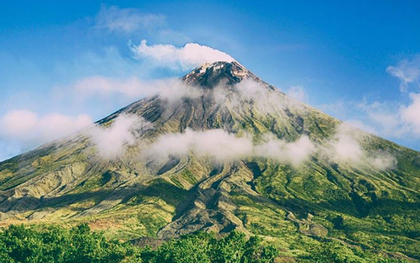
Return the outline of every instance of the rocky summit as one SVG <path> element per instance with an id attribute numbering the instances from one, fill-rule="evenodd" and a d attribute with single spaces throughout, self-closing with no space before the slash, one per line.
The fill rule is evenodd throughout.
<path id="1" fill-rule="evenodd" d="M 238 63 L 217 62 L 198 67 L 178 81 L 168 82 L 168 87 L 158 90 L 156 95 L 142 99 L 118 111 L 77 133 L 0 163 L 0 222 L 3 226 L 18 223 L 37 223 L 69 225 L 86 222 L 95 230 L 105 230 L 108 236 L 140 243 L 157 243 L 186 234 L 202 231 L 214 232 L 221 235 L 236 230 L 249 236 L 256 235 L 280 248 L 282 257 L 291 261 L 329 243 L 336 244 L 328 248 L 331 254 L 338 250 L 366 260 L 370 257 L 408 261 L 420 261 L 420 153 L 352 127 L 284 94 L 278 89 L 266 83 Z"/>

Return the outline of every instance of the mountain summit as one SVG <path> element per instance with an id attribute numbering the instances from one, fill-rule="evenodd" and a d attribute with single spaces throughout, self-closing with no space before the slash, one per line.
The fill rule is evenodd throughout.
<path id="1" fill-rule="evenodd" d="M 377 255 L 395 260 L 418 260 L 420 243 L 420 154 L 349 126 L 303 103 L 290 98 L 276 88 L 264 82 L 237 62 L 218 62 L 198 67 L 163 92 L 136 102 L 99 121 L 95 125 L 63 139 L 50 143 L 30 152 L 0 163 L 0 222 L 4 225 L 19 222 L 73 224 L 87 221 L 93 229 L 106 230 L 108 235 L 127 240 L 145 239 L 167 239 L 199 231 L 209 231 L 221 234 L 236 230 L 252 235 L 258 235 L 282 248 L 283 256 L 288 259 L 300 258 L 326 244 L 335 244 L 327 249 L 345 251 L 355 257 Z"/>
<path id="2" fill-rule="evenodd" d="M 187 84 L 196 85 L 207 88 L 211 88 L 216 86 L 223 82 L 223 84 L 227 84 L 231 85 L 237 83 L 246 78 L 252 77 L 252 78 L 256 79 L 256 76 L 254 75 L 243 66 L 237 62 L 217 62 L 213 63 L 207 63 L 202 66 L 195 69 L 184 77 L 183 79 Z"/>

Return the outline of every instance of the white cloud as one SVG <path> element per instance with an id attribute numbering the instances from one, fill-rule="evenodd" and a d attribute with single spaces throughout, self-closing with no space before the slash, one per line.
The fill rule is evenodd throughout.
<path id="1" fill-rule="evenodd" d="M 345 164 L 355 167 L 359 167 L 364 165 L 371 166 L 376 169 L 383 170 L 391 169 L 395 167 L 397 160 L 390 154 L 383 152 L 368 152 L 364 150 L 360 142 L 360 141 L 364 135 L 347 124 L 344 123 L 339 126 L 333 139 L 329 141 L 327 146 L 322 149 L 322 154 L 328 159 L 333 162 Z"/>
<path id="2" fill-rule="evenodd" d="M 420 93 L 410 93 L 411 103 L 410 105 L 401 107 L 401 118 L 413 133 L 420 136 Z"/>
<path id="3" fill-rule="evenodd" d="M 302 86 L 291 86 L 286 92 L 290 97 L 302 102 L 307 102 L 309 98 L 309 96 L 306 91 Z"/>
<path id="4" fill-rule="evenodd" d="M 160 67 L 168 67 L 175 70 L 186 70 L 191 69 L 206 63 L 212 63 L 218 61 L 224 61 L 231 62 L 235 60 L 232 57 L 225 53 L 207 46 L 194 43 L 188 43 L 184 46 L 180 48 L 169 44 L 159 44 L 148 46 L 146 40 L 142 40 L 138 46 L 132 45 L 131 48 L 134 54 L 137 59 L 145 59 L 154 65 Z"/>
<path id="5" fill-rule="evenodd" d="M 341 125 L 338 129 L 333 142 L 332 141 L 331 149 L 333 153 L 331 156 L 335 161 L 354 164 L 358 164 L 362 162 L 363 151 L 359 143 L 355 140 L 351 134 L 351 129 L 346 125 Z"/>
<path id="6" fill-rule="evenodd" d="M 379 102 L 377 101 L 369 103 L 364 101 L 356 105 L 357 109 L 362 111 L 368 118 L 369 124 L 376 126 L 375 130 L 380 132 L 380 135 L 390 137 L 398 138 L 404 135 L 407 131 L 403 129 L 403 124 L 401 121 L 399 110 L 399 105 L 395 103 L 385 102 Z"/>
<path id="7" fill-rule="evenodd" d="M 308 159 L 310 155 L 314 153 L 316 149 L 314 144 L 310 140 L 307 136 L 301 136 L 297 141 L 289 143 L 285 141 L 280 140 L 273 136 L 269 136 L 266 142 L 255 147 L 255 152 L 256 156 L 264 157 L 278 161 L 282 163 L 290 163 L 296 167 L 300 164 Z"/>
<path id="8" fill-rule="evenodd" d="M 418 55 L 411 60 L 406 59 L 401 61 L 396 65 L 398 66 L 390 66 L 387 68 L 387 72 L 396 77 L 400 79 L 401 83 L 400 86 L 400 90 L 403 92 L 407 91 L 408 85 L 412 83 L 417 83 L 419 86 L 420 72 L 420 55 Z"/>
<path id="9" fill-rule="evenodd" d="M 361 124 L 364 127 L 359 127 L 367 131 L 375 133 L 385 137 L 402 139 L 407 137 L 418 138 L 420 137 L 420 93 L 409 93 L 410 101 L 409 103 L 405 105 L 399 102 L 373 102 L 369 103 L 365 101 L 358 104 L 356 109 L 362 111 L 366 119 L 363 123 L 369 123 L 369 125 Z"/>
<path id="10" fill-rule="evenodd" d="M 11 140 L 23 150 L 27 150 L 46 142 L 68 135 L 89 125 L 93 122 L 90 117 L 86 115 L 71 116 L 55 113 L 42 116 L 28 110 L 14 110 L 8 112 L 1 117 L 0 122 L 0 138 L 10 142 Z"/>
<path id="11" fill-rule="evenodd" d="M 203 131 L 195 131 L 188 129 L 183 133 L 178 133 L 168 134 L 160 136 L 156 142 L 152 144 L 148 154 L 157 160 L 167 160 L 171 156 L 183 157 L 191 152 L 201 157 L 206 156 L 213 158 L 219 161 L 239 159 L 251 155 L 253 148 L 252 141 L 246 137 L 237 137 L 233 134 L 231 134 L 219 129 Z"/>
<path id="12" fill-rule="evenodd" d="M 377 156 L 368 158 L 368 160 L 375 169 L 382 170 L 394 169 L 397 167 L 397 163 L 398 163 L 396 158 L 390 154 L 384 153 L 376 153 L 376 155 Z"/>
<path id="13" fill-rule="evenodd" d="M 195 131 L 188 129 L 183 133 L 173 133 L 160 136 L 155 143 L 151 144 L 150 148 L 146 153 L 147 157 L 158 161 L 165 162 L 172 156 L 182 157 L 192 153 L 200 157 L 209 157 L 217 161 L 229 161 L 238 160 L 249 157 L 260 157 L 269 158 L 282 163 L 288 163 L 297 166 L 308 159 L 309 156 L 315 151 L 315 147 L 308 137 L 303 136 L 296 141 L 290 143 L 278 139 L 272 135 L 268 135 L 261 144 L 254 144 L 251 137 L 247 135 L 240 137 L 220 129 L 209 130 L 205 131 Z"/>
<path id="14" fill-rule="evenodd" d="M 253 105 L 259 111 L 266 114 L 277 114 L 284 111 L 286 109 L 291 109 L 299 111 L 303 113 L 306 109 L 305 105 L 295 100 L 290 99 L 277 90 L 273 90 L 268 86 L 262 82 L 257 81 L 251 78 L 246 78 L 234 85 L 234 90 L 240 93 L 232 96 L 232 89 L 228 89 L 224 86 L 217 87 L 214 91 L 215 100 L 221 103 L 225 103 L 227 100 L 232 106 L 232 107 L 239 111 L 244 110 L 246 106 Z"/>
<path id="15" fill-rule="evenodd" d="M 183 133 L 170 133 L 159 136 L 155 142 L 149 145 L 143 156 L 147 160 L 152 160 L 163 163 L 167 162 L 172 157 L 182 157 L 192 154 L 199 157 L 209 157 L 218 162 L 240 160 L 246 158 L 265 158 L 296 167 L 309 160 L 310 156 L 320 154 L 321 157 L 328 161 L 342 164 L 346 164 L 355 167 L 370 167 L 379 170 L 393 169 L 396 165 L 397 161 L 392 155 L 382 151 L 373 151 L 369 152 L 365 150 L 360 142 L 364 135 L 359 131 L 345 124 L 338 126 L 336 134 L 333 138 L 322 145 L 313 143 L 308 137 L 304 135 L 292 143 L 279 139 L 274 134 L 265 134 L 259 143 L 254 143 L 250 135 L 239 136 L 220 129 L 201 131 L 195 131 L 188 129 Z"/>
<path id="16" fill-rule="evenodd" d="M 145 29 L 154 28 L 165 24 L 166 17 L 162 15 L 150 14 L 144 14 L 140 12 L 140 10 L 133 8 L 120 8 L 116 6 L 107 6 L 102 4 L 99 12 L 95 18 L 95 22 L 94 29 L 102 29 L 106 30 L 110 32 L 117 32 L 130 33 L 141 29 Z"/>
<path id="17" fill-rule="evenodd" d="M 95 146 L 98 152 L 99 156 L 105 159 L 112 159 L 120 156 L 124 154 L 126 147 L 135 143 L 137 137 L 150 128 L 151 124 L 139 116 L 122 114 L 116 118 L 109 127 L 96 126 L 87 131 L 91 141 Z"/>

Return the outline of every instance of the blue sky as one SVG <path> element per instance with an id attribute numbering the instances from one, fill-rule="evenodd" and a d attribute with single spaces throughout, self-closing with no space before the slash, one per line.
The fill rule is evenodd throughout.
<path id="1" fill-rule="evenodd" d="M 163 44 L 180 50 L 188 43 L 197 43 L 225 52 L 266 81 L 333 116 L 398 143 L 420 150 L 420 1 L 309 1 L 189 1 L 1 1 L 0 6 L 0 160 L 30 149 L 100 118 L 141 97 L 142 93 L 133 93 L 126 87 L 133 83 L 152 83 L 155 79 L 183 76 L 195 63 L 183 64 L 178 60 L 170 65 L 164 64 L 152 54 L 136 56 L 136 49 L 142 40 L 147 40 L 147 47 Z M 93 83 L 101 87 L 88 93 L 84 88 Z M 116 91 L 122 85 L 126 92 Z"/>

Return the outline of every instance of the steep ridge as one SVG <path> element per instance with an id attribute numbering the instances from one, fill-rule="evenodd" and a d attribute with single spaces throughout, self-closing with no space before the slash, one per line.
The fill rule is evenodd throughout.
<path id="1" fill-rule="evenodd" d="M 73 224 L 79 222 L 89 222 L 94 229 L 107 230 L 108 235 L 130 240 L 146 236 L 165 239 L 197 231 L 210 231 L 224 233 L 237 229 L 250 235 L 255 234 L 263 236 L 282 247 L 285 255 L 296 256 L 306 253 L 323 242 L 335 240 L 355 253 L 360 249 L 390 257 L 420 259 L 420 212 L 420 154 L 370 134 L 345 126 L 339 121 L 309 106 L 288 97 L 276 88 L 264 82 L 237 62 L 218 62 L 198 67 L 181 79 L 172 93 L 158 95 L 140 100 L 99 121 L 94 126 L 66 138 L 50 143 L 30 152 L 0 163 L 0 222 L 4 225 L 20 222 Z M 96 132 L 110 130 L 124 116 L 133 117 L 142 124 L 129 125 L 130 140 L 124 142 L 124 151 L 114 156 L 101 156 L 101 148 L 95 141 Z M 227 141 L 217 142 L 224 137 Z"/>

